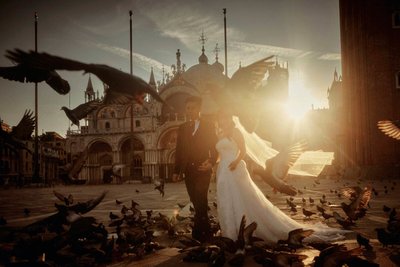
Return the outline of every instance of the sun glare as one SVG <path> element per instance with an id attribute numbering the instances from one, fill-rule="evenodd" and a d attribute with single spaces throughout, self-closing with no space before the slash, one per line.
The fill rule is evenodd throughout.
<path id="1" fill-rule="evenodd" d="M 286 105 L 285 107 L 286 113 L 290 118 L 296 121 L 298 121 L 304 118 L 305 114 L 307 113 L 309 109 L 308 105 L 305 105 L 304 102 L 298 102 L 289 100 Z"/>
<path id="2" fill-rule="evenodd" d="M 303 75 L 300 71 L 296 71 L 289 81 L 289 98 L 286 103 L 285 106 L 286 113 L 288 117 L 296 121 L 303 119 L 306 113 L 310 110 L 312 102 L 314 98 L 310 93 L 310 91 L 305 88 Z"/>

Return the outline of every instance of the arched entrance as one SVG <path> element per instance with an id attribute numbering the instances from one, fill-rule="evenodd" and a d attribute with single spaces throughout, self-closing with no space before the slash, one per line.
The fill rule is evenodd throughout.
<path id="1" fill-rule="evenodd" d="M 124 169 L 122 175 L 124 179 L 128 179 L 141 180 L 143 176 L 143 171 L 144 149 L 144 145 L 139 139 L 135 138 L 133 140 L 133 151 L 131 148 L 131 142 L 132 144 L 131 138 L 128 137 L 122 142 L 120 150 L 120 158 L 122 163 L 126 166 L 131 166 Z"/>
<path id="2" fill-rule="evenodd" d="M 86 166 L 88 170 L 88 177 L 89 183 L 93 183 L 110 182 L 111 180 L 113 159 L 112 154 L 112 149 L 110 145 L 106 142 L 102 140 L 94 141 L 89 147 L 88 152 L 88 157 Z"/>
<path id="3" fill-rule="evenodd" d="M 175 152 L 177 137 L 177 128 L 172 128 L 163 133 L 158 143 L 158 148 L 160 152 L 161 156 L 161 161 L 159 164 L 159 178 L 163 180 L 171 180 L 173 173 L 174 169 L 175 157 Z"/>

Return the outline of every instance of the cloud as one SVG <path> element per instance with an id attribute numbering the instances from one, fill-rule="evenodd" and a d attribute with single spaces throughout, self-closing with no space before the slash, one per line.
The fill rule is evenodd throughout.
<path id="1" fill-rule="evenodd" d="M 192 2 L 189 5 L 184 2 L 178 3 L 162 2 L 155 5 L 147 6 L 142 11 L 156 26 L 162 35 L 168 37 L 177 39 L 182 43 L 190 50 L 199 52 L 201 45 L 199 38 L 203 30 L 208 41 L 206 45 L 214 47 L 216 43 L 222 44 L 223 40 L 223 24 L 221 19 L 217 21 L 216 17 L 214 17 L 202 10 L 202 3 Z M 238 40 L 244 39 L 245 35 L 241 32 L 234 28 L 228 26 L 228 34 L 231 39 Z"/>
<path id="2" fill-rule="evenodd" d="M 339 53 L 327 53 L 322 55 L 317 59 L 324 60 L 341 60 L 341 54 Z"/>
<path id="3" fill-rule="evenodd" d="M 149 72 L 152 66 L 155 71 L 162 71 L 162 67 L 166 65 L 156 60 L 138 53 L 133 52 L 132 54 L 135 65 L 148 72 Z M 83 43 L 90 45 L 119 56 L 123 58 L 129 58 L 130 56 L 130 51 L 126 49 L 120 47 L 109 45 L 102 43 L 101 43 L 87 42 L 87 41 Z"/>
<path id="4" fill-rule="evenodd" d="M 223 48 L 223 26 L 222 19 L 217 20 L 216 16 L 212 16 L 201 9 L 200 4 L 194 4 L 188 5 L 184 2 L 176 3 L 164 3 L 146 6 L 142 11 L 156 26 L 162 35 L 168 37 L 177 39 L 187 47 L 187 49 L 194 51 L 199 51 L 201 46 L 198 38 L 203 30 L 208 40 L 206 46 L 210 48 L 210 44 L 214 47 L 215 43 L 219 43 L 220 47 Z M 323 60 L 340 60 L 340 54 L 336 53 L 323 53 L 316 51 L 310 51 L 292 48 L 246 42 L 246 34 L 233 27 L 227 28 L 229 38 L 228 43 L 228 50 L 230 62 L 229 67 L 237 66 L 240 60 L 244 60 L 250 62 L 264 56 L 273 55 L 287 59 L 294 58 L 313 58 Z"/>

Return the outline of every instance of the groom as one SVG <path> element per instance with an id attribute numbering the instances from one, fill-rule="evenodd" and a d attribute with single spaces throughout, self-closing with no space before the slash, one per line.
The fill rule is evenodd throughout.
<path id="1" fill-rule="evenodd" d="M 215 163 L 217 156 L 217 152 L 215 147 L 217 140 L 214 124 L 200 118 L 200 113 L 202 101 L 200 97 L 191 96 L 186 101 L 185 109 L 189 120 L 181 125 L 178 130 L 175 161 L 175 165 L 173 181 L 178 180 L 179 176 L 184 174 L 186 187 L 191 201 L 195 207 L 194 225 L 192 233 L 192 237 L 200 241 L 204 241 L 211 237 L 209 220 L 208 219 L 208 204 L 207 195 L 212 171 L 212 167 Z"/>

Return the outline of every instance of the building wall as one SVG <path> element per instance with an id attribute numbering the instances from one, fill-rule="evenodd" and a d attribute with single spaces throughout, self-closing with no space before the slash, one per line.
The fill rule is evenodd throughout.
<path id="1" fill-rule="evenodd" d="M 4 146 L 0 141 L 0 184 L 5 184 L 5 183 L 22 185 L 26 183 L 30 183 L 33 175 L 33 162 L 34 140 L 19 141 L 25 145 L 27 149 L 23 149 L 19 147 Z M 50 184 L 58 182 L 58 171 L 59 167 L 62 162 L 60 155 L 65 153 L 60 153 L 59 149 L 54 148 L 49 144 L 40 141 L 39 146 L 39 175 L 44 183 Z"/>
<path id="2" fill-rule="evenodd" d="M 393 139 L 389 138 L 381 133 L 375 125 L 379 120 L 400 118 L 400 89 L 396 88 L 396 74 L 400 69 L 400 28 L 393 28 L 392 21 L 394 12 L 400 10 L 400 2 L 393 0 L 340 0 L 340 16 L 341 38 L 343 80 L 344 105 L 344 125 L 346 165 L 391 165 L 400 163 L 400 144 Z"/>

